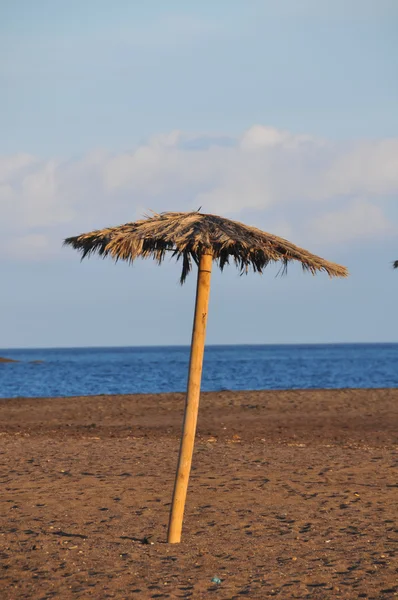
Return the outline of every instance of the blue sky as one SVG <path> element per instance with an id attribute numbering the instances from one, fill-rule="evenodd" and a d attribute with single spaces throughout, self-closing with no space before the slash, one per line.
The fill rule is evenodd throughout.
<path id="1" fill-rule="evenodd" d="M 398 256 L 398 3 L 394 0 L 278 0 L 222 0 L 197 3 L 154 0 L 143 3 L 124 0 L 104 1 L 20 0 L 14 3 L 0 2 L 0 189 L 1 347 L 162 344 L 189 344 L 195 282 L 193 275 L 183 289 L 178 285 L 179 267 L 167 263 L 161 269 L 144 261 L 131 268 L 94 259 L 82 264 L 72 250 L 60 248 L 63 237 L 139 218 L 146 210 L 192 210 L 198 206 L 279 234 L 326 258 L 347 265 L 352 275 L 346 282 L 304 275 L 294 266 L 286 278 L 275 278 L 277 267 L 262 276 L 240 277 L 233 269 L 213 277 L 208 343 L 238 343 L 398 341 L 395 313 L 398 273 L 391 270 L 391 261 Z"/>

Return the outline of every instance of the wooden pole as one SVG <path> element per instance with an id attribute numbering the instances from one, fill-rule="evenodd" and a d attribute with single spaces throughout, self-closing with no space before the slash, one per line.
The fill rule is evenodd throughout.
<path id="1" fill-rule="evenodd" d="M 198 272 L 195 311 L 191 347 L 188 382 L 183 427 L 178 464 L 171 507 L 167 543 L 179 543 L 181 539 L 182 524 L 192 459 L 197 422 L 204 351 L 212 264 L 212 256 L 208 254 L 203 254 L 200 259 Z"/>

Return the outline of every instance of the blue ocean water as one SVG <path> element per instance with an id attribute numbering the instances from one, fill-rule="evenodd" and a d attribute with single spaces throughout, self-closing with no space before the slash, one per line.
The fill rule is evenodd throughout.
<path id="1" fill-rule="evenodd" d="M 186 386 L 189 351 L 188 347 L 122 347 L 118 348 L 91 348 L 0 350 L 0 356 L 16 359 L 21 362 L 0 364 L 0 398 L 13 397 L 44 397 L 105 394 L 148 393 L 184 391 Z M 228 389 L 233 390 L 331 388 L 369 388 L 398 386 L 398 344 L 335 344 L 331 345 L 278 345 L 212 346 L 206 347 L 202 384 L 203 391 Z M 40 365 L 29 362 L 42 359 Z"/>

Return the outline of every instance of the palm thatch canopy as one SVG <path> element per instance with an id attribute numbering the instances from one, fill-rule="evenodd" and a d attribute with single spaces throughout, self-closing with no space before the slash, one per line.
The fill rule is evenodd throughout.
<path id="1" fill-rule="evenodd" d="M 394 260 L 393 267 L 395 269 L 397 269 L 398 267 L 398 260 L 396 260 L 395 262 Z"/>
<path id="2" fill-rule="evenodd" d="M 232 260 L 243 274 L 251 268 L 260 274 L 271 262 L 281 262 L 284 272 L 290 261 L 299 261 L 304 269 L 314 274 L 318 271 L 324 271 L 330 276 L 346 277 L 348 273 L 346 268 L 318 257 L 284 239 L 238 222 L 210 214 L 203 214 L 199 212 L 166 212 L 146 217 L 142 220 L 91 232 L 68 238 L 63 242 L 81 252 L 82 259 L 95 253 L 103 257 L 109 256 L 116 260 L 124 260 L 131 263 L 138 257 L 146 258 L 152 257 L 160 264 L 169 250 L 178 260 L 182 259 L 182 272 L 180 280 L 182 284 L 191 270 L 192 259 L 197 265 L 202 254 L 211 254 L 218 264 L 221 270 Z"/>

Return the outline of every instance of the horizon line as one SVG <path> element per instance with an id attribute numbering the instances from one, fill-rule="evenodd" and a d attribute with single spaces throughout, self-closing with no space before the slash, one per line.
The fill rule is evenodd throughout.
<path id="1" fill-rule="evenodd" d="M 190 344 L 147 344 L 145 345 L 96 345 L 92 346 L 88 345 L 74 346 L 38 346 L 16 347 L 6 347 L 0 348 L 0 352 L 35 350 L 72 350 L 85 349 L 89 350 L 94 349 L 139 349 L 162 348 L 190 348 Z M 341 342 L 292 342 L 262 343 L 258 342 L 252 343 L 248 342 L 240 343 L 218 343 L 206 344 L 205 348 L 224 347 L 251 347 L 255 346 L 259 347 L 270 346 L 268 347 L 281 346 L 327 346 L 360 345 L 397 345 L 398 341 L 381 341 L 353 342 L 349 341 Z"/>

